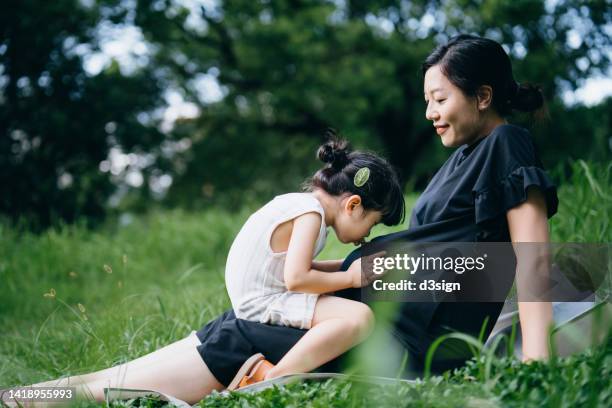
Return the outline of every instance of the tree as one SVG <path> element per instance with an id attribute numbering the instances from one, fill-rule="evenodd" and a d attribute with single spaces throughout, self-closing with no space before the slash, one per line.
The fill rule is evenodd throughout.
<path id="1" fill-rule="evenodd" d="M 0 15 L 0 194 L 0 211 L 13 220 L 24 219 L 33 227 L 44 227 L 61 220 L 71 222 L 83 216 L 93 223 L 103 218 L 109 197 L 114 190 L 109 173 L 100 172 L 99 166 L 113 146 L 120 146 L 130 151 L 146 151 L 159 145 L 163 137 L 156 127 L 138 120 L 138 113 L 149 111 L 160 105 L 161 85 L 152 69 L 144 69 L 129 75 L 123 74 L 116 63 L 96 75 L 90 75 L 83 69 L 83 49 L 95 50 L 97 46 L 96 26 L 105 19 L 119 23 L 127 18 L 120 1 L 103 1 L 89 5 L 75 0 L 61 0 L 46 2 L 16 0 L 3 3 Z"/>
<path id="2" fill-rule="evenodd" d="M 314 168 L 313 152 L 327 126 L 338 128 L 358 146 L 369 146 L 386 153 L 406 178 L 414 177 L 421 186 L 448 153 L 435 144 L 431 125 L 425 121 L 420 63 L 436 44 L 462 31 L 483 35 L 502 42 L 513 58 L 517 80 L 540 84 L 556 112 L 564 109 L 558 97 L 560 88 L 573 89 L 585 78 L 596 72 L 605 72 L 609 66 L 609 54 L 601 52 L 611 45 L 605 30 L 612 17 L 604 1 L 560 1 L 553 3 L 525 0 L 511 2 L 494 0 L 352 1 L 341 3 L 320 0 L 304 1 L 273 0 L 265 1 L 233 0 L 191 11 L 169 0 L 163 2 L 139 1 L 137 22 L 150 42 L 160 46 L 156 64 L 168 67 L 187 98 L 200 106 L 202 116 L 176 127 L 175 137 L 190 137 L 193 141 L 186 168 L 173 187 L 173 199 L 181 203 L 186 196 L 192 204 L 194 195 L 209 197 L 216 191 L 234 192 L 231 203 L 246 190 L 267 193 L 296 185 L 295 169 Z M 214 76 L 225 89 L 225 98 L 213 103 L 202 100 L 192 79 L 197 72 Z M 540 145 L 552 144 L 549 138 L 537 138 Z M 261 181 L 274 179 L 275 187 Z"/>
<path id="3" fill-rule="evenodd" d="M 107 158 L 112 148 L 151 157 L 139 199 L 141 208 L 148 206 L 147 178 L 155 176 L 156 169 L 173 174 L 174 180 L 167 202 L 192 207 L 219 200 L 228 206 L 240 206 L 245 199 L 296 189 L 301 179 L 319 167 L 313 155 L 327 127 L 337 128 L 359 148 L 367 147 L 387 155 L 405 180 L 412 179 L 420 188 L 450 152 L 440 147 L 431 125 L 425 120 L 420 63 L 435 46 L 461 31 L 483 35 L 501 42 L 512 57 L 517 80 L 540 84 L 550 102 L 551 121 L 533 130 L 545 163 L 553 164 L 562 154 L 608 160 L 610 123 L 599 118 L 610 110 L 610 103 L 594 108 L 567 108 L 559 97 L 561 90 L 574 89 L 589 75 L 609 72 L 611 39 L 608 33 L 612 16 L 607 0 L 541 2 L 533 0 L 345 0 L 240 0 L 207 2 L 205 7 L 183 0 L 63 0 L 43 2 L 9 0 L 3 4 L 0 25 L 0 212 L 15 220 L 24 217 L 38 227 L 85 217 L 91 221 L 102 220 L 110 197 L 117 192 L 117 175 L 109 173 Z M 83 69 L 84 57 L 98 49 L 101 25 L 134 26 L 142 32 L 150 50 L 147 63 L 127 73 L 115 62 L 96 75 Z M 163 91 L 174 88 L 200 109 L 197 117 L 180 121 L 170 133 L 159 131 L 159 110 L 164 107 Z M 218 82 L 222 98 L 210 99 L 203 83 Z M 167 153 L 167 146 L 177 142 L 190 147 L 181 154 Z"/>

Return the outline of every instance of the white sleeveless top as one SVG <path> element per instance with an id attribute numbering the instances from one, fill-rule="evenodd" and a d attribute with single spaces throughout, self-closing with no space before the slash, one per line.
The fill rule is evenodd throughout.
<path id="1" fill-rule="evenodd" d="M 234 240 L 229 252 L 226 264 L 225 279 L 227 290 L 235 313 L 238 318 L 264 323 L 268 323 L 305 329 L 310 327 L 315 304 L 319 295 L 287 291 L 284 281 L 284 268 L 287 252 L 274 253 L 270 246 L 271 235 L 278 225 L 309 212 L 318 212 L 322 220 L 314 251 L 312 255 L 313 259 L 319 254 L 325 245 L 327 233 L 324 211 L 319 201 L 310 193 L 290 193 L 278 196 L 250 216 Z"/>

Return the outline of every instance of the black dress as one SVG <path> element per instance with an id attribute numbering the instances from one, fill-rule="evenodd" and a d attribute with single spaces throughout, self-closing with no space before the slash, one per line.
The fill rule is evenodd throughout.
<path id="1" fill-rule="evenodd" d="M 434 176 L 416 203 L 407 230 L 376 238 L 372 241 L 407 240 L 413 242 L 509 242 L 510 238 L 506 218 L 506 211 L 527 200 L 527 187 L 537 187 L 544 193 L 549 218 L 556 213 L 558 203 L 556 188 L 544 171 L 528 130 L 512 125 L 500 125 L 490 134 L 469 145 L 464 145 L 456 150 Z M 199 352 L 213 374 L 222 384 L 228 384 L 244 361 L 254 353 L 262 352 L 270 362 L 277 363 L 306 331 L 292 328 L 268 325 L 236 319 L 233 311 L 229 310 L 196 332 L 203 345 L 198 346 Z M 439 336 L 450 331 L 458 331 L 477 336 L 486 319 L 485 335 L 489 334 L 501 310 L 503 303 L 401 303 L 393 325 L 392 335 L 409 354 L 409 372 L 418 375 L 423 368 L 424 356 L 430 344 Z M 458 342 L 447 342 L 436 356 L 440 356 L 431 367 L 437 372 L 460 365 L 471 356 L 465 346 Z M 336 295 L 359 300 L 359 290 L 344 290 Z M 357 249 L 348 256 L 343 265 L 343 271 L 362 253 Z M 337 368 L 338 359 L 326 368 Z"/>

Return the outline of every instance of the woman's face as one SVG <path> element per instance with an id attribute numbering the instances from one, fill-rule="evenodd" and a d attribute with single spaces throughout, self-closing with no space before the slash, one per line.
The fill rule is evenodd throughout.
<path id="1" fill-rule="evenodd" d="M 443 74 L 439 66 L 435 65 L 428 69 L 424 78 L 424 95 L 427 106 L 426 111 L 426 118 L 432 121 L 437 133 L 441 138 L 443 145 L 447 147 L 455 147 L 471 143 L 478 138 L 482 125 L 477 98 L 466 96 L 463 91 L 450 82 L 448 78 Z"/>

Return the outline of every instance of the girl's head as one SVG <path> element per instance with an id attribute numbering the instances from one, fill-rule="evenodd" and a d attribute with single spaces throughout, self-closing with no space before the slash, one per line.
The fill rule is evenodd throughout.
<path id="1" fill-rule="evenodd" d="M 533 112 L 543 107 L 544 99 L 541 90 L 531 85 L 517 83 L 513 77 L 510 59 L 500 44 L 492 40 L 470 35 L 460 35 L 451 39 L 448 43 L 438 46 L 426 59 L 422 65 L 425 99 L 427 104 L 426 117 L 432 121 L 445 146 L 457 146 L 474 141 L 490 132 L 492 128 L 503 122 L 503 118 L 513 110 L 525 112 Z"/>
<path id="2" fill-rule="evenodd" d="M 404 219 L 404 197 L 397 175 L 390 164 L 378 155 L 363 151 L 351 151 L 347 142 L 336 138 L 333 132 L 329 141 L 318 148 L 318 158 L 327 164 L 308 180 L 305 186 L 308 191 L 321 190 L 334 198 L 335 212 L 334 222 L 332 226 L 341 242 L 359 242 L 369 235 L 370 229 L 379 222 L 389 225 L 399 224 Z"/>

